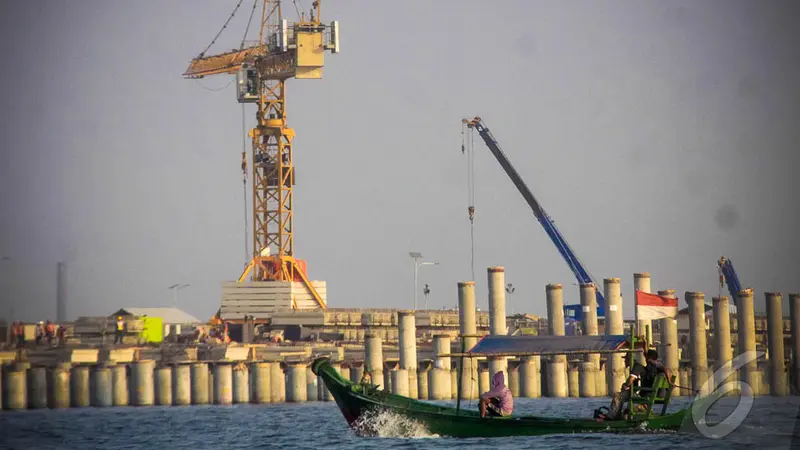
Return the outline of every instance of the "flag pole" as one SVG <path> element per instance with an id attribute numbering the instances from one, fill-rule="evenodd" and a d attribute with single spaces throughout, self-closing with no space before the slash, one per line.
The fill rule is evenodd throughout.
<path id="1" fill-rule="evenodd" d="M 638 300 L 639 294 L 639 290 L 635 288 L 634 301 L 634 332 L 635 338 L 638 342 L 639 338 L 639 331 L 638 308 L 639 304 Z M 644 349 L 645 354 L 648 349 Z"/>
<path id="2" fill-rule="evenodd" d="M 638 325 L 639 327 L 638 320 L 638 298 L 639 290 L 635 288 L 634 301 L 634 325 L 635 335 L 638 340 Z"/>

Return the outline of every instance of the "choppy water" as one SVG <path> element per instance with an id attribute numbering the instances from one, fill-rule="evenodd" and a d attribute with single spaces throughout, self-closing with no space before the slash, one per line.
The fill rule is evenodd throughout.
<path id="1" fill-rule="evenodd" d="M 720 448 L 735 449 L 790 448 L 800 405 L 800 397 L 781 398 L 759 397 L 741 427 L 722 439 L 710 439 L 696 433 L 668 433 L 565 435 L 534 437 L 454 439 L 430 436 L 422 426 L 386 415 L 375 418 L 384 437 L 364 438 L 356 436 L 347 426 L 334 402 L 316 402 L 301 404 L 166 407 L 89 408 L 61 410 L 31 410 L 19 412 L 0 412 L 0 449 L 143 449 L 147 448 L 194 449 L 320 448 L 333 449 L 389 449 L 394 448 L 437 449 L 455 448 L 552 449 L 603 448 L 615 447 L 682 450 Z M 587 417 L 595 407 L 608 404 L 608 400 L 561 399 L 515 399 L 515 414 L 530 414 Z M 724 418 L 736 405 L 736 399 L 724 399 L 725 405 L 712 409 L 710 417 Z M 796 437 L 795 446 L 800 446 L 800 437 Z M 678 399 L 684 405 L 688 399 Z"/>

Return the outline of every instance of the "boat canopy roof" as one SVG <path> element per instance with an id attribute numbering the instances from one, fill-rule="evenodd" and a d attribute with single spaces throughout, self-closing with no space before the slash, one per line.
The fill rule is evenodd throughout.
<path id="1" fill-rule="evenodd" d="M 548 355 L 586 353 L 611 353 L 625 351 L 624 348 L 630 348 L 628 336 L 622 335 L 564 336 L 498 336 L 486 335 L 471 349 L 467 350 L 464 356 L 507 356 Z"/>

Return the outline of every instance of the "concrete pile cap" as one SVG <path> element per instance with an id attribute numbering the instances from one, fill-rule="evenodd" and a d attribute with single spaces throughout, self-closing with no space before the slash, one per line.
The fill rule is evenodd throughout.
<path id="1" fill-rule="evenodd" d="M 487 273 L 493 273 L 504 272 L 504 267 L 500 266 L 496 266 L 498 267 L 488 267 L 487 271 L 489 272 Z"/>
<path id="2" fill-rule="evenodd" d="M 673 289 L 667 289 L 665 290 L 660 290 L 658 291 L 658 295 L 663 296 L 674 296 L 675 294 L 675 290 Z"/>
<path id="3" fill-rule="evenodd" d="M 397 310 L 397 312 L 398 316 L 402 316 L 415 315 L 415 311 L 411 310 Z"/>
<path id="4" fill-rule="evenodd" d="M 800 293 L 792 293 L 788 294 L 790 299 L 795 299 L 800 298 Z"/>
<path id="5" fill-rule="evenodd" d="M 458 282 L 458 286 L 460 287 L 469 286 L 474 286 L 476 282 L 472 281 L 461 281 L 463 282 Z"/>
<path id="6" fill-rule="evenodd" d="M 588 282 L 590 283 L 580 283 L 580 287 L 583 288 L 595 288 L 595 284 L 592 282 Z"/>
<path id="7" fill-rule="evenodd" d="M 753 295 L 753 291 L 751 288 L 747 288 L 747 289 L 740 290 L 738 293 L 739 296 L 751 296 Z"/>
<path id="8" fill-rule="evenodd" d="M 717 302 L 726 302 L 730 299 L 726 296 L 714 296 L 716 297 L 712 297 L 712 301 Z"/>
<path id="9" fill-rule="evenodd" d="M 765 297 L 768 298 L 773 298 L 775 297 L 780 298 L 782 297 L 782 293 L 778 292 L 765 292 Z"/>
<path id="10" fill-rule="evenodd" d="M 688 298 L 703 298 L 705 297 L 704 293 L 701 292 L 687 291 L 686 290 L 685 295 Z"/>
<path id="11" fill-rule="evenodd" d="M 618 284 L 621 282 L 620 278 L 605 278 L 604 281 L 605 283 L 612 284 Z"/>
<path id="12" fill-rule="evenodd" d="M 546 286 L 546 290 L 558 290 L 562 289 L 562 285 L 557 283 L 555 284 L 549 284 Z"/>
<path id="13" fill-rule="evenodd" d="M 634 279 L 651 278 L 651 276 L 649 272 L 644 272 L 640 273 L 634 273 Z"/>

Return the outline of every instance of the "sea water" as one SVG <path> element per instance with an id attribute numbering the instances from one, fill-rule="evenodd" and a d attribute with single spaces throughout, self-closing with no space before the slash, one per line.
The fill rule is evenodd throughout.
<path id="1" fill-rule="evenodd" d="M 453 439 L 431 435 L 423 424 L 387 413 L 375 414 L 368 418 L 370 428 L 377 431 L 377 437 L 359 437 L 348 426 L 334 402 L 312 402 L 300 404 L 163 407 L 79 408 L 59 410 L 0 411 L 0 449 L 216 449 L 307 448 L 342 449 L 530 449 L 635 448 L 680 450 L 697 449 L 786 449 L 800 445 L 800 429 L 797 425 L 800 397 L 757 397 L 740 425 L 730 428 L 731 432 L 719 440 L 696 432 L 648 432 L 617 434 L 579 434 L 527 437 Z M 608 404 L 610 399 L 515 399 L 515 415 L 531 414 L 565 417 L 590 417 L 594 408 Z M 725 398 L 710 411 L 705 422 L 709 427 L 729 416 L 738 404 L 737 398 Z M 675 406 L 688 404 L 688 397 L 674 400 Z M 462 402 L 462 407 L 475 409 L 475 402 Z M 451 404 L 455 401 L 435 403 Z"/>

